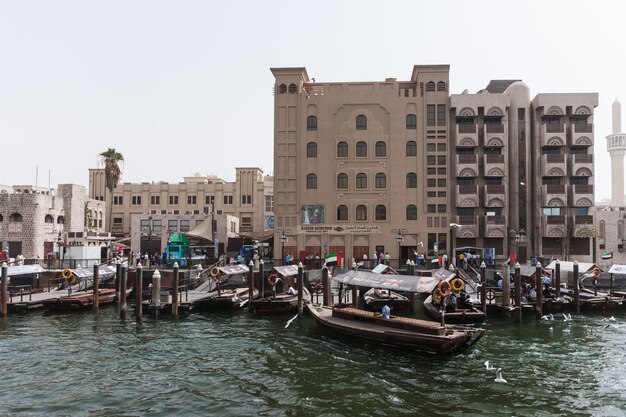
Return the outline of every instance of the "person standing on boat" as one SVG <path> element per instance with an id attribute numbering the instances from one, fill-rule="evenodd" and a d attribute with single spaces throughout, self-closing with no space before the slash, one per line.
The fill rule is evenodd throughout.
<path id="1" fill-rule="evenodd" d="M 391 257 L 389 253 L 387 251 L 384 258 L 385 262 L 385 265 L 389 266 L 390 264 Z"/>
<path id="2" fill-rule="evenodd" d="M 390 315 L 391 311 L 389 306 L 388 305 L 384 305 L 382 308 L 381 315 L 382 313 L 382 318 L 386 320 L 390 319 Z"/>
<path id="3" fill-rule="evenodd" d="M 294 286 L 289 285 L 288 290 L 288 294 L 291 295 L 297 295 L 297 291 L 292 287 Z"/>

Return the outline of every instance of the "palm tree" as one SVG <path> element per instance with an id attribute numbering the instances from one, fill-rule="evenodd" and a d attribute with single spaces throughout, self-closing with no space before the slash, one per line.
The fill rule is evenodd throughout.
<path id="1" fill-rule="evenodd" d="M 117 186 L 122 173 L 120 168 L 118 162 L 124 161 L 123 155 L 114 148 L 108 148 L 107 150 L 99 154 L 99 156 L 104 163 L 105 177 L 105 186 L 109 191 L 109 200 L 112 200 L 112 192 Z M 112 210 L 113 202 L 110 201 L 109 221 L 108 223 L 110 231 L 112 228 Z"/>

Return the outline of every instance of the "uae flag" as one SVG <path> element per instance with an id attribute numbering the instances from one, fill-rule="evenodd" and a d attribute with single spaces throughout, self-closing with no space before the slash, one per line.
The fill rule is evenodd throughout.
<path id="1" fill-rule="evenodd" d="M 514 265 L 516 260 L 516 257 L 515 252 L 512 252 L 510 256 L 509 257 L 508 261 L 509 265 Z"/>
<path id="2" fill-rule="evenodd" d="M 432 258 L 431 261 L 433 263 L 439 263 L 439 261 L 438 257 L 434 257 L 436 258 Z"/>
<path id="3" fill-rule="evenodd" d="M 613 251 L 609 252 L 607 252 L 602 254 L 601 258 L 604 260 L 608 260 L 613 258 Z"/>
<path id="4" fill-rule="evenodd" d="M 341 265 L 341 251 L 339 254 L 335 253 L 328 254 L 325 258 L 325 262 L 327 266 Z"/>

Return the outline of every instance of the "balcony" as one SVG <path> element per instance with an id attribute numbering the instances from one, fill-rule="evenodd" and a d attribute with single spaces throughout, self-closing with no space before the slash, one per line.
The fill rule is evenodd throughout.
<path id="1" fill-rule="evenodd" d="M 456 124 L 456 146 L 461 146 L 461 144 L 465 138 L 471 138 L 473 141 L 473 145 L 476 146 L 478 145 L 477 128 L 477 124 L 462 123 Z M 468 146 L 465 143 L 464 146 Z"/>
<path id="2" fill-rule="evenodd" d="M 505 155 L 489 154 L 483 156 L 483 165 L 485 169 L 485 175 L 492 176 L 490 173 L 493 169 L 499 169 L 502 173 L 506 173 L 505 164 Z"/>
<path id="3" fill-rule="evenodd" d="M 585 237 L 591 237 L 591 234 L 594 227 L 593 224 L 594 220 L 593 216 L 589 215 L 574 215 L 574 236 Z"/>
<path id="4" fill-rule="evenodd" d="M 501 123 L 487 123 L 483 126 L 484 140 L 484 144 L 489 144 L 491 139 L 495 137 L 499 138 L 503 143 L 507 143 L 504 139 L 505 134 L 505 126 Z"/>
<path id="5" fill-rule="evenodd" d="M 546 154 L 541 156 L 541 176 L 556 176 L 558 177 L 565 176 L 567 172 L 565 161 L 565 155 L 561 154 Z"/>
<path id="6" fill-rule="evenodd" d="M 456 237 L 469 238 L 479 237 L 479 233 L 477 221 L 477 216 L 456 216 L 456 223 L 462 226 L 456 230 Z"/>
<path id="7" fill-rule="evenodd" d="M 463 173 L 463 171 L 468 169 L 472 170 L 477 177 L 479 171 L 478 170 L 477 156 L 474 154 L 471 155 L 457 155 L 456 160 L 456 176 L 461 177 L 468 177 L 467 173 Z"/>
<path id="8" fill-rule="evenodd" d="M 570 196 L 569 205 L 574 206 L 589 206 L 593 205 L 594 199 L 594 192 L 593 185 L 572 185 L 570 188 Z"/>
<path id="9" fill-rule="evenodd" d="M 569 156 L 569 176 L 589 176 L 593 174 L 594 170 L 593 154 L 575 154 Z"/>
<path id="10" fill-rule="evenodd" d="M 542 207 L 545 207 L 558 205 L 563 206 L 567 205 L 567 198 L 566 189 L 564 185 L 542 185 Z M 551 204 L 551 201 L 555 199 L 560 200 L 560 204 Z"/>
<path id="11" fill-rule="evenodd" d="M 593 124 L 573 124 L 571 129 L 572 135 L 572 145 L 586 145 L 593 146 L 593 139 L 592 141 L 593 134 Z M 584 137 L 588 139 L 580 139 Z"/>
<path id="12" fill-rule="evenodd" d="M 561 237 L 566 231 L 566 219 L 564 215 L 557 215 L 547 216 L 543 215 L 541 219 L 541 235 L 545 237 Z"/>
<path id="13" fill-rule="evenodd" d="M 541 131 L 541 146 L 565 146 L 567 143 L 566 139 L 566 135 L 565 124 L 542 124 Z"/>
<path id="14" fill-rule="evenodd" d="M 484 234 L 485 237 L 497 237 L 506 238 L 506 216 L 484 216 L 485 233 Z"/>
<path id="15" fill-rule="evenodd" d="M 507 205 L 506 190 L 505 185 L 485 185 L 484 190 L 485 206 L 500 206 L 499 203 L 495 205 L 489 204 L 494 200 L 499 200 L 502 202 L 501 206 L 506 206 Z"/>
<path id="16" fill-rule="evenodd" d="M 456 207 L 460 207 L 464 206 L 461 203 L 469 198 L 475 201 L 477 206 L 479 200 L 478 195 L 477 186 L 475 185 L 467 186 L 469 185 L 456 185 Z"/>

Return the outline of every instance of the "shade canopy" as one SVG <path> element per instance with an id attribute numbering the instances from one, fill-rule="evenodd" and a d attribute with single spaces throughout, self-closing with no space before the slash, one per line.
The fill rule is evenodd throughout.
<path id="1" fill-rule="evenodd" d="M 376 273 L 374 272 L 345 269 L 341 269 L 333 275 L 333 280 L 344 284 L 358 286 L 391 290 L 395 291 L 415 293 L 420 292 L 426 293 L 431 292 L 439 281 L 437 277 L 423 277 L 407 275 L 393 275 Z"/>

